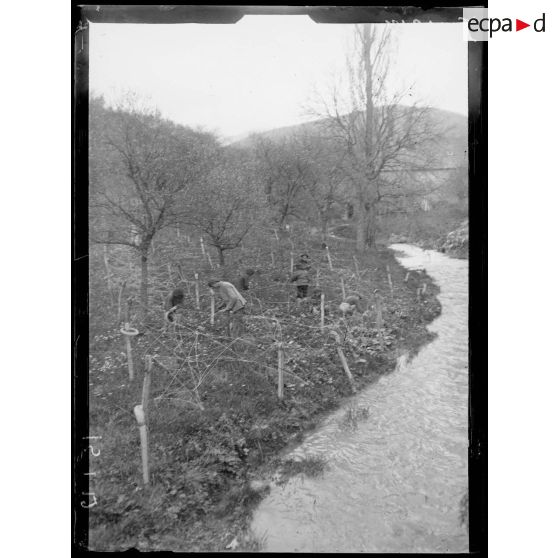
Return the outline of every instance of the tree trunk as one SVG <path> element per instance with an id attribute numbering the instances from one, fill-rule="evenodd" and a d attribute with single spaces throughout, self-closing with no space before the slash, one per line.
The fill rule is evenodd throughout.
<path id="1" fill-rule="evenodd" d="M 225 264 L 225 253 L 223 249 L 221 247 L 217 246 L 218 253 L 219 257 L 219 263 L 222 268 Z"/>
<path id="2" fill-rule="evenodd" d="M 329 220 L 327 216 L 322 214 L 321 217 L 321 229 L 322 241 L 326 243 L 328 232 L 328 230 Z"/>
<path id="3" fill-rule="evenodd" d="M 359 252 L 363 252 L 365 248 L 367 224 L 366 217 L 366 212 L 364 204 L 355 204 L 356 224 L 356 250 Z"/>
<path id="4" fill-rule="evenodd" d="M 375 205 L 371 204 L 366 212 L 366 236 L 365 240 L 367 247 L 375 249 L 376 247 L 376 230 L 377 226 L 376 219 L 376 210 Z"/>
<path id="5" fill-rule="evenodd" d="M 147 319 L 148 305 L 148 248 L 147 248 L 141 252 L 141 272 L 140 295 L 140 300 L 141 312 L 140 312 L 142 323 L 146 324 L 145 323 Z"/>

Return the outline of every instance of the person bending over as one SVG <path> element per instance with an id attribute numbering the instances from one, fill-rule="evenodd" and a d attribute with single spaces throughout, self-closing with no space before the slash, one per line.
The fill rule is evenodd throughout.
<path id="1" fill-rule="evenodd" d="M 208 282 L 208 286 L 221 298 L 221 303 L 218 312 L 225 312 L 229 317 L 227 325 L 228 332 L 231 337 L 238 337 L 243 333 L 242 314 L 246 305 L 246 301 L 236 288 L 232 283 L 216 279 L 212 279 Z M 235 315 L 237 319 L 233 323 L 232 319 Z"/>
<path id="2" fill-rule="evenodd" d="M 165 315 L 165 320 L 171 323 L 175 321 L 175 314 L 178 309 L 184 306 L 184 292 L 181 288 L 176 288 L 167 296 L 164 303 Z"/>
<path id="3" fill-rule="evenodd" d="M 365 311 L 363 297 L 357 293 L 358 294 L 347 296 L 339 306 L 340 311 L 342 312 L 343 316 L 348 315 L 346 314 L 352 315 L 356 309 L 359 313 L 363 313 Z"/>

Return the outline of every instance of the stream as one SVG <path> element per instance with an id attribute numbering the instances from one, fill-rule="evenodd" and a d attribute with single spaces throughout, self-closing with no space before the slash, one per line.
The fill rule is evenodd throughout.
<path id="1" fill-rule="evenodd" d="M 404 244 L 390 245 L 401 264 L 409 269 L 424 268 L 440 288 L 441 315 L 427 327 L 438 335 L 435 340 L 422 348 L 414 359 L 401 358 L 395 371 L 359 393 L 340 409 L 330 416 L 289 455 L 293 460 L 313 455 L 326 459 L 327 465 L 324 474 L 314 478 L 297 475 L 281 486 L 275 484 L 255 512 L 251 530 L 263 544 L 262 550 L 273 552 L 468 552 L 468 533 L 459 518 L 459 502 L 467 490 L 468 476 L 468 261 L 454 259 L 438 252 Z M 359 416 L 356 422 L 346 420 L 349 413 L 355 413 Z"/>

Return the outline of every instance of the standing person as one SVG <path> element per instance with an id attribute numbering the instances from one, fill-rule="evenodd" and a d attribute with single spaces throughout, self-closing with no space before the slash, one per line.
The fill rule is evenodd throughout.
<path id="1" fill-rule="evenodd" d="M 242 314 L 246 305 L 246 301 L 243 296 L 239 293 L 237 289 L 232 283 L 216 279 L 212 279 L 208 282 L 208 286 L 220 297 L 222 302 L 218 312 L 223 312 L 227 313 L 229 318 L 228 325 L 229 335 L 232 335 L 233 323 L 233 316 L 236 315 L 237 319 L 235 320 L 236 326 L 236 336 L 242 332 Z"/>
<path id="2" fill-rule="evenodd" d="M 308 295 L 308 288 L 310 284 L 310 273 L 311 267 L 308 255 L 303 253 L 294 267 L 293 273 L 290 281 L 296 283 L 297 289 L 297 299 L 305 299 Z"/>

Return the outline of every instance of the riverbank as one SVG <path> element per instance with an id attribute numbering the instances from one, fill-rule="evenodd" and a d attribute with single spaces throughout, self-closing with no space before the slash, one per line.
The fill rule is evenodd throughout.
<path id="1" fill-rule="evenodd" d="M 319 328 L 319 304 L 295 305 L 292 291 L 289 298 L 281 297 L 290 287 L 273 279 L 277 266 L 261 264 L 252 288 L 251 314 L 246 317 L 246 344 L 230 348 L 223 344 L 223 326 L 218 322 L 212 327 L 207 324 L 206 301 L 202 301 L 201 310 L 188 312 L 182 330 L 172 333 L 159 328 L 160 316 L 155 312 L 152 326 L 139 338 L 134 349 L 136 355 L 150 354 L 155 358 L 150 415 L 151 484 L 147 487 L 142 486 L 138 431 L 131 411 L 141 395 L 142 372 L 130 383 L 126 381 L 125 358 L 119 327 L 101 329 L 109 320 L 97 285 L 92 285 L 92 306 L 90 393 L 90 434 L 103 436 L 99 456 L 91 463 L 97 473 L 91 483 L 99 503 L 90 510 L 90 549 L 116 551 L 134 547 L 141 550 L 222 551 L 226 548 L 256 550 L 259 544 L 246 534 L 252 510 L 266 493 L 265 483 L 257 483 L 279 467 L 284 449 L 297 442 L 351 394 L 351 387 L 341 365 L 333 337 Z M 357 392 L 393 370 L 399 355 L 414 354 L 434 337 L 425 327 L 439 314 L 438 288 L 425 273 L 406 271 L 389 250 L 357 256 L 356 264 L 345 243 L 331 241 L 332 270 L 317 245 L 308 246 L 315 266 L 320 266 L 319 285 L 326 296 L 325 329 L 335 328 L 343 334 L 343 347 Z M 364 324 L 356 320 L 343 325 L 336 310 L 341 298 L 341 289 L 362 292 L 371 304 L 371 311 Z M 286 371 L 283 401 L 277 399 L 277 361 L 276 332 L 256 316 L 280 321 Z M 187 385 L 190 377 L 206 370 L 195 400 Z M 382 302 L 382 323 L 378 324 L 373 290 Z M 320 473 L 323 463 L 306 463 L 307 473 Z M 300 472 L 300 466 L 284 467 L 286 474 Z M 209 365 L 192 366 L 193 356 Z"/>
<path id="2" fill-rule="evenodd" d="M 325 461 L 326 468 L 317 478 L 309 478 L 308 474 L 294 476 L 279 487 L 272 483 L 270 492 L 256 509 L 251 525 L 255 538 L 262 541 L 265 552 L 371 552 L 401 553 L 406 552 L 468 552 L 468 536 L 463 520 L 463 498 L 468 486 L 468 267 L 467 262 L 405 244 L 393 245 L 401 262 L 410 269 L 425 267 L 441 289 L 438 297 L 443 307 L 442 313 L 429 328 L 438 335 L 409 362 L 401 358 L 396 371 L 381 378 L 376 384 L 364 389 L 323 420 L 319 427 L 288 453 L 288 458 L 318 463 Z"/>

